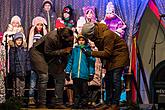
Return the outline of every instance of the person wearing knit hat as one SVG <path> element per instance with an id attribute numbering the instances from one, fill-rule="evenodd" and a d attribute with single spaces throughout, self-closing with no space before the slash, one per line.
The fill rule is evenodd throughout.
<path id="1" fill-rule="evenodd" d="M 23 42 L 23 33 L 19 32 L 17 33 L 13 36 L 14 38 L 13 37 L 14 43 L 14 47 L 10 47 L 9 52 L 9 60 L 10 58 L 9 63 L 10 69 L 9 69 L 11 74 L 15 76 L 13 80 L 13 88 L 16 88 L 14 89 L 13 90 L 13 96 L 17 96 L 22 97 L 24 96 L 25 88 L 25 79 L 27 71 L 30 71 L 31 69 L 30 59 L 29 54 L 27 48 L 28 47 L 24 47 Z"/>
<path id="2" fill-rule="evenodd" d="M 5 103 L 6 99 L 5 97 L 6 97 L 5 81 L 6 73 L 6 53 L 4 45 L 2 45 L 3 34 L 4 33 L 0 32 L 0 104 Z"/>
<path id="3" fill-rule="evenodd" d="M 52 9 L 53 5 L 53 4 L 51 0 L 44 0 L 42 4 L 43 8 L 47 8 L 43 6 L 46 6 L 44 5 L 48 3 L 51 7 Z M 48 9 L 47 11 L 49 11 Z"/>
<path id="4" fill-rule="evenodd" d="M 49 32 L 55 29 L 55 26 L 56 14 L 53 7 L 53 2 L 50 0 L 44 0 L 42 4 L 42 9 L 38 16 L 40 16 L 44 18 L 45 18 L 45 19 L 47 22 L 48 32 Z"/>
<path id="5" fill-rule="evenodd" d="M 12 38 L 14 37 L 10 37 L 13 35 L 18 32 L 20 32 L 24 33 L 23 26 L 22 28 L 21 22 L 21 18 L 18 16 L 16 15 L 12 17 L 10 23 L 11 24 L 8 24 L 7 30 L 4 32 L 3 39 L 2 43 L 5 45 L 6 45 L 6 40 L 5 42 L 6 38 L 6 34 L 7 36 L 7 43 L 10 43 L 8 42 L 14 40 Z M 23 40 L 26 41 L 25 35 L 24 34 Z"/>
<path id="6" fill-rule="evenodd" d="M 17 25 L 20 26 L 21 24 L 21 18 L 18 16 L 16 15 L 11 18 L 11 22 L 10 23 L 17 26 Z"/>
<path id="7" fill-rule="evenodd" d="M 13 38 L 14 42 L 15 41 L 19 38 L 23 40 L 23 34 L 19 32 L 15 34 Z"/>
<path id="8" fill-rule="evenodd" d="M 65 69 L 64 70 L 66 73 L 66 80 L 69 81 L 71 75 L 73 82 L 74 100 L 73 109 L 86 109 L 88 108 L 87 103 L 88 105 L 88 81 L 90 81 L 92 80 L 95 73 L 95 58 L 91 56 L 89 57 L 88 57 L 81 51 L 87 50 L 91 50 L 91 49 L 86 38 L 82 35 L 78 35 L 77 40 L 78 45 L 75 46 L 72 50 L 72 52 L 69 58 L 68 57 L 68 62 Z"/>
<path id="9" fill-rule="evenodd" d="M 47 30 L 46 28 L 47 22 L 43 17 L 39 16 L 35 17 L 32 21 L 32 27 L 30 29 L 28 40 L 28 50 L 30 50 L 36 42 L 40 39 L 45 35 L 47 34 Z M 34 97 L 35 93 L 35 91 L 37 80 L 37 74 L 36 72 L 32 70 L 31 72 L 30 79 L 30 86 L 29 95 L 29 99 L 28 106 L 30 107 L 34 107 L 36 103 L 34 102 L 36 102 Z"/>
<path id="10" fill-rule="evenodd" d="M 33 45 L 33 43 L 35 43 L 37 39 L 34 39 L 34 35 L 37 34 L 41 34 L 42 36 L 47 34 L 47 29 L 46 28 L 47 22 L 43 17 L 39 16 L 35 17 L 32 21 L 32 26 L 30 30 L 28 41 L 28 49 L 30 49 Z"/>
<path id="11" fill-rule="evenodd" d="M 75 22 L 73 18 L 73 10 L 71 5 L 67 5 L 69 6 L 65 6 L 63 9 L 62 14 L 62 20 L 64 21 L 64 25 L 67 27 L 72 28 L 70 29 L 74 28 L 75 24 Z M 74 32 L 74 29 L 73 30 Z"/>
<path id="12" fill-rule="evenodd" d="M 124 38 L 124 36 L 126 25 L 123 21 L 115 12 L 115 7 L 112 2 L 109 2 L 106 7 L 106 12 L 104 20 L 101 21 L 101 22 L 106 24 L 110 30 L 111 30 L 117 34 L 122 38 Z"/>
<path id="13" fill-rule="evenodd" d="M 106 97 L 107 99 L 106 108 L 109 110 L 119 110 L 119 103 L 121 92 L 121 77 L 125 67 L 127 67 L 129 64 L 129 53 L 127 44 L 124 39 L 120 38 L 117 34 L 110 30 L 108 28 L 105 24 L 101 23 L 87 23 L 83 25 L 82 33 L 83 35 L 95 43 L 95 44 L 98 49 L 98 51 L 83 51 L 87 56 L 91 56 L 100 58 L 103 60 L 105 60 L 105 68 L 107 71 L 105 77 L 106 92 L 109 92 L 110 95 L 111 93 L 110 97 Z M 108 105 L 111 103 L 111 106 Z"/>
<path id="14" fill-rule="evenodd" d="M 86 20 L 86 22 L 96 22 L 97 18 L 96 17 L 96 10 L 95 12 L 96 8 L 93 6 L 86 6 L 82 8 L 84 9 L 83 10 L 84 16 Z"/>

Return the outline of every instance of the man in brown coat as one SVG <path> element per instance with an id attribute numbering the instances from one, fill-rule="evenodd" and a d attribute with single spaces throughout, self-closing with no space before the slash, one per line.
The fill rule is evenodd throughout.
<path id="1" fill-rule="evenodd" d="M 125 41 L 116 34 L 108 29 L 108 28 L 105 24 L 99 23 L 85 23 L 82 30 L 82 34 L 95 43 L 95 44 L 98 49 L 98 51 L 84 51 L 86 50 L 82 51 L 88 56 L 92 55 L 92 56 L 101 58 L 103 60 L 106 62 L 105 65 L 107 72 L 105 76 L 106 90 L 106 91 L 111 96 L 106 98 L 109 102 L 107 105 L 111 104 L 111 106 L 106 106 L 111 110 L 119 110 L 119 103 L 121 92 L 121 76 L 124 69 L 124 67 L 128 66 L 129 62 L 129 53 L 127 45 Z"/>
<path id="2" fill-rule="evenodd" d="M 46 108 L 46 91 L 48 79 L 48 72 L 51 73 L 55 80 L 55 90 L 57 97 L 55 108 L 57 108 L 61 109 L 66 107 L 63 104 L 63 91 L 65 78 L 65 74 L 64 69 L 66 66 L 67 60 L 67 56 L 70 52 L 72 48 L 73 44 L 73 31 L 67 28 L 62 28 L 64 29 L 59 29 L 52 31 L 37 41 L 30 50 L 30 54 L 32 66 L 33 70 L 37 73 L 39 77 L 38 82 L 38 108 Z"/>

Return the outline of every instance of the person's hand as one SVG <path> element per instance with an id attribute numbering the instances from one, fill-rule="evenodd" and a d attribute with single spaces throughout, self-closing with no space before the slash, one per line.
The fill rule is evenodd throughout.
<path id="1" fill-rule="evenodd" d="M 93 80 L 94 76 L 95 75 L 89 75 L 89 82 Z"/>
<path id="2" fill-rule="evenodd" d="M 68 48 L 64 48 L 65 53 L 70 53 L 72 49 L 72 47 L 66 47 Z"/>
<path id="3" fill-rule="evenodd" d="M 82 48 L 82 52 L 88 57 L 90 57 L 92 52 L 88 50 L 87 50 L 84 48 Z"/>
<path id="4" fill-rule="evenodd" d="M 67 81 L 70 81 L 70 76 L 71 75 L 67 74 L 66 73 L 65 78 Z"/>

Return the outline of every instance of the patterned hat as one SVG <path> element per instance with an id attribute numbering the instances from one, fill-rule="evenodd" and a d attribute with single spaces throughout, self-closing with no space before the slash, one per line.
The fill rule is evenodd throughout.
<path id="1" fill-rule="evenodd" d="M 71 17 L 73 13 L 73 11 L 72 6 L 70 5 L 69 5 L 65 7 L 64 6 L 63 13 L 68 13 Z"/>
<path id="2" fill-rule="evenodd" d="M 106 14 L 109 13 L 115 13 L 115 8 L 112 2 L 108 2 L 107 6 L 106 7 Z"/>
<path id="3" fill-rule="evenodd" d="M 12 24 L 12 22 L 16 21 L 20 24 L 18 25 L 21 25 L 21 18 L 18 16 L 16 15 L 12 17 L 11 20 L 10 24 Z"/>
<path id="4" fill-rule="evenodd" d="M 39 16 L 35 17 L 32 21 L 32 25 L 36 26 L 36 25 L 40 23 L 43 24 L 47 25 L 47 21 L 42 17 Z"/>

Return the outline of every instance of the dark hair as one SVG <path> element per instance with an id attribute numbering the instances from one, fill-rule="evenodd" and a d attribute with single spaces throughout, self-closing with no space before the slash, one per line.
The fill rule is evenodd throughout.
<path id="1" fill-rule="evenodd" d="M 65 39 L 71 36 L 73 36 L 73 31 L 69 28 L 59 28 L 61 29 L 57 29 L 57 32 L 59 36 L 61 36 L 62 39 Z"/>

